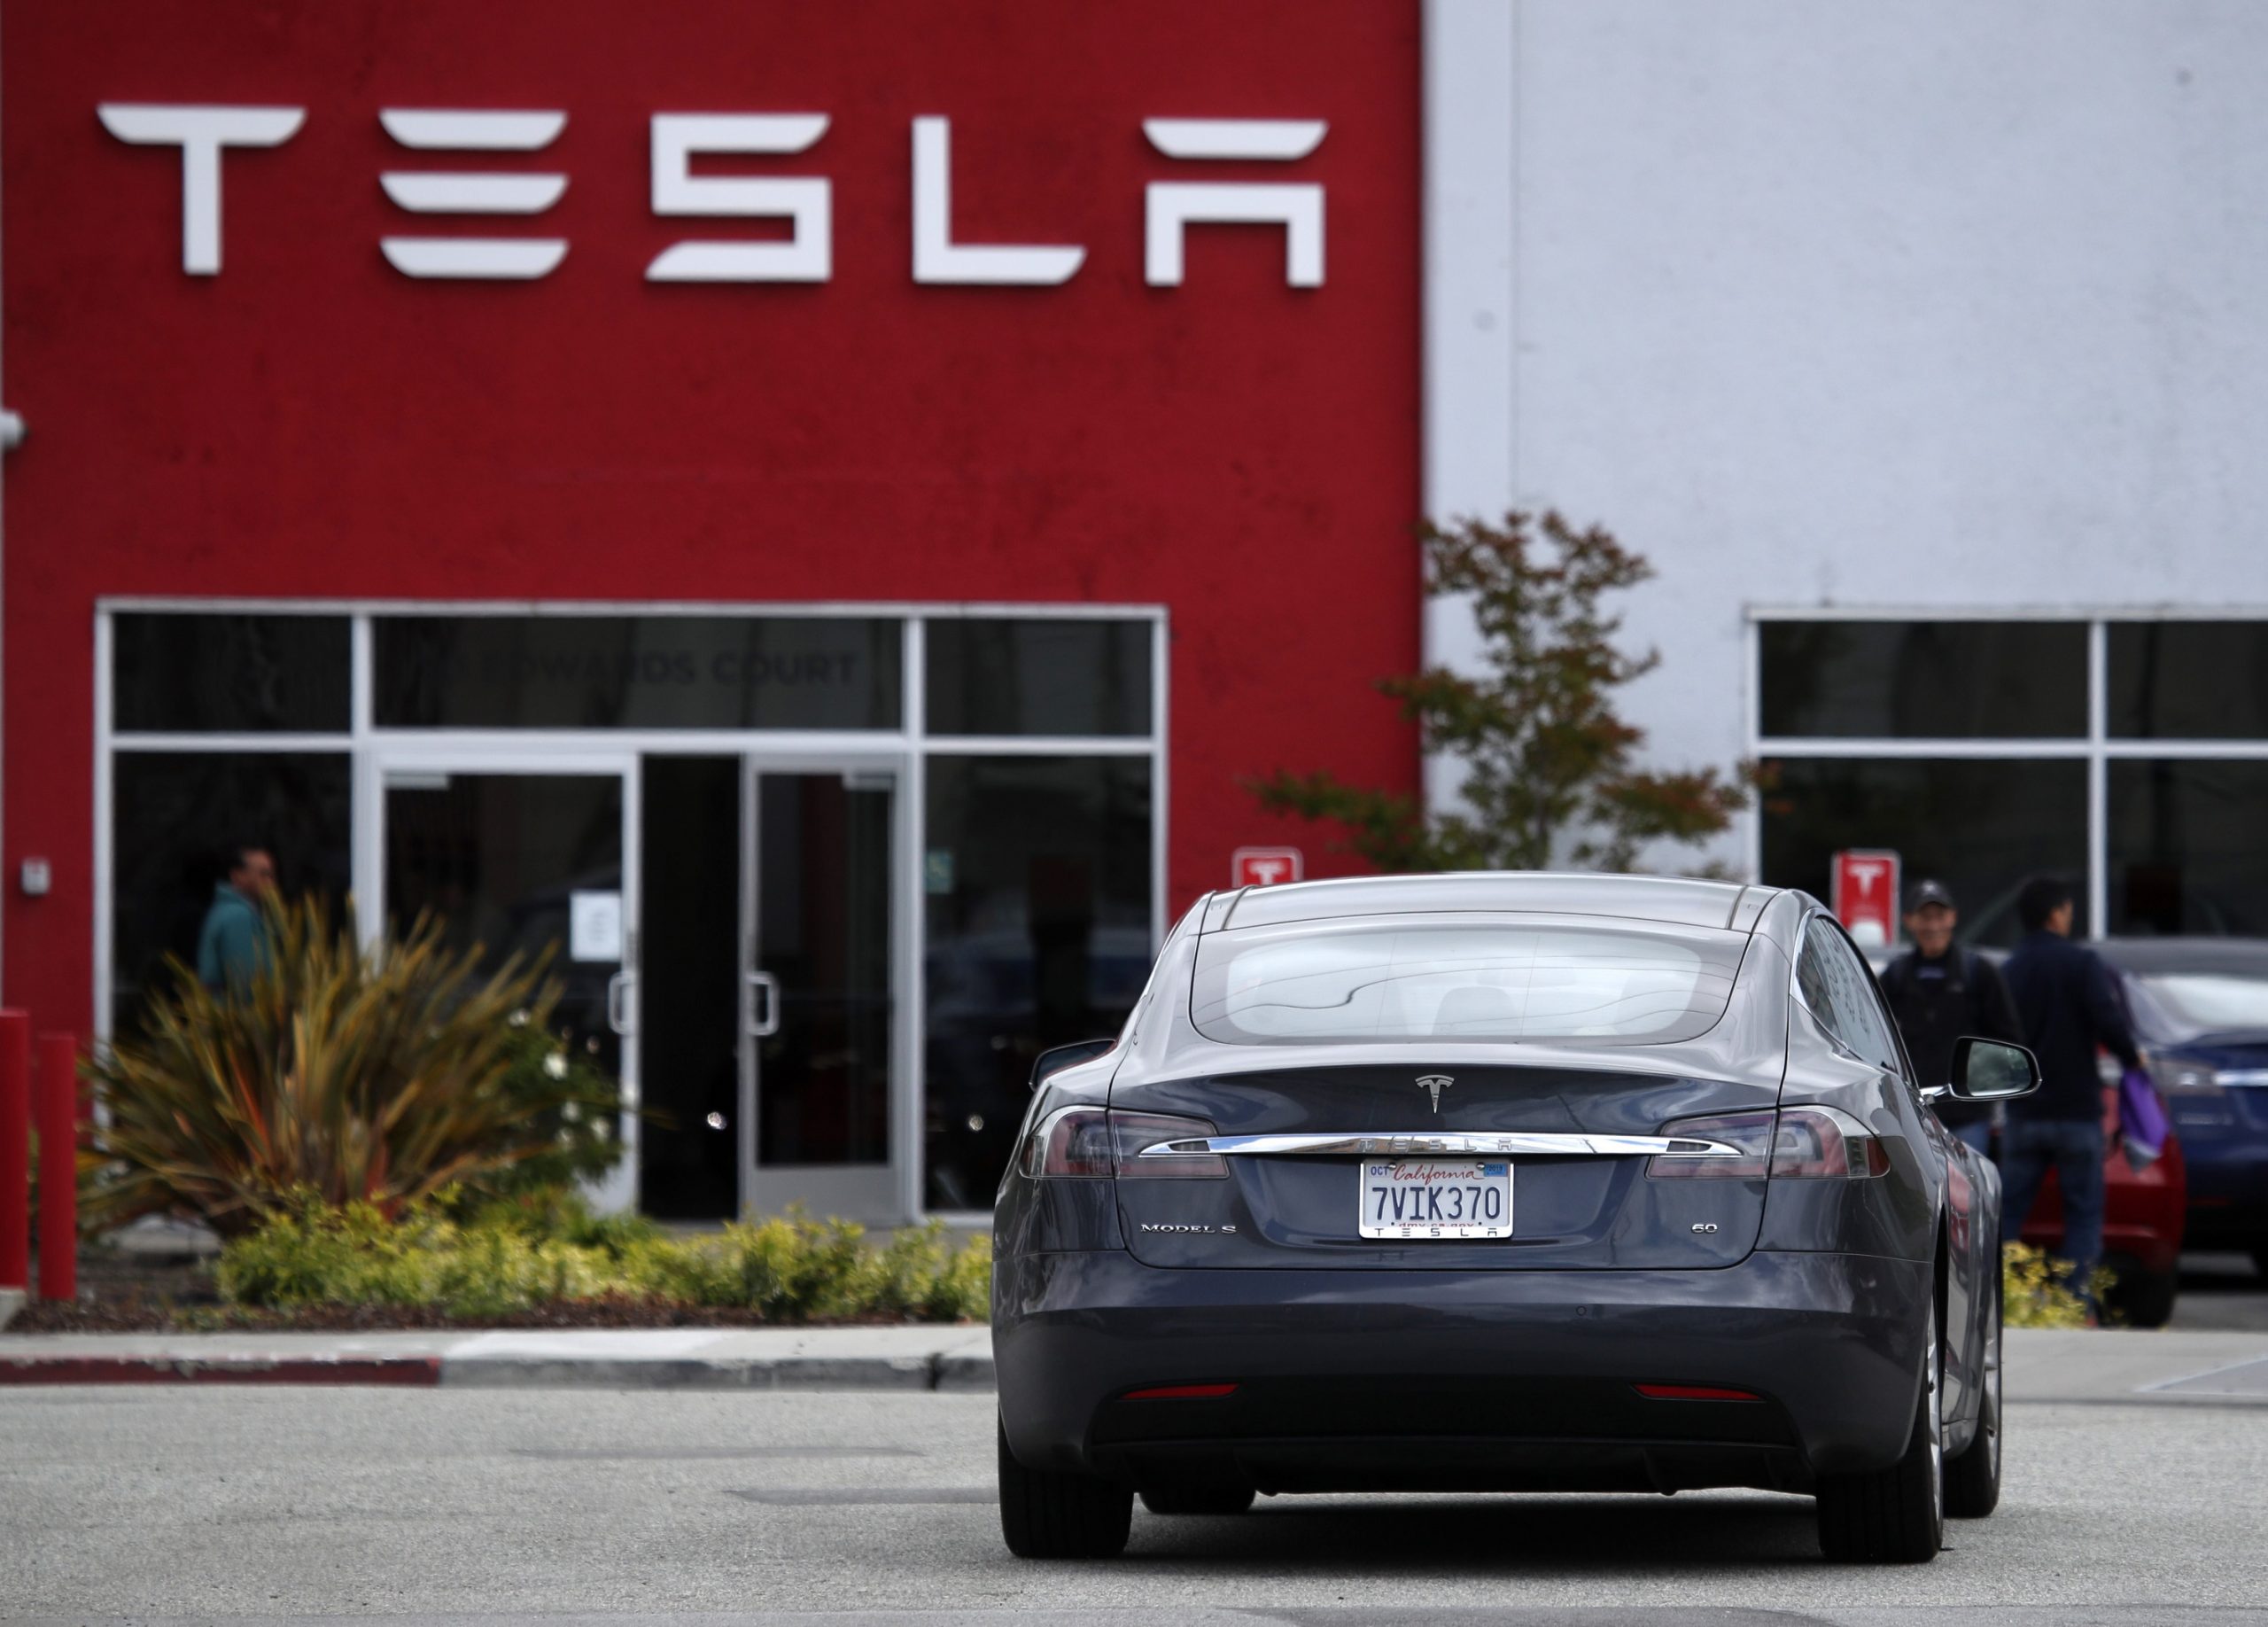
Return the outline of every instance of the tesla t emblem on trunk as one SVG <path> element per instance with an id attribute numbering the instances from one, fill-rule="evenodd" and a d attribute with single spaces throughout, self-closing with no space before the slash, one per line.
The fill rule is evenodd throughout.
<path id="1" fill-rule="evenodd" d="M 1433 1109 L 1438 1114 L 1441 1090 L 1454 1085 L 1453 1078 L 1436 1074 L 1419 1077 L 1416 1082 L 1418 1086 L 1429 1090 Z"/>

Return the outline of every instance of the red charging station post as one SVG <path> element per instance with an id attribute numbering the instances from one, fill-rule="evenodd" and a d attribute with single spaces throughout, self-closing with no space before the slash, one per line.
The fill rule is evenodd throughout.
<path id="1" fill-rule="evenodd" d="M 77 1095 L 77 1044 L 72 1035 L 51 1033 L 40 1036 L 39 1125 L 40 1130 L 40 1297 L 48 1300 L 71 1300 L 76 1297 L 77 1236 L 76 1226 Z"/>
<path id="2" fill-rule="evenodd" d="M 31 1108 L 29 1018 L 24 1012 L 0 1010 L 0 1288 L 27 1287 L 29 1258 L 28 1167 Z"/>

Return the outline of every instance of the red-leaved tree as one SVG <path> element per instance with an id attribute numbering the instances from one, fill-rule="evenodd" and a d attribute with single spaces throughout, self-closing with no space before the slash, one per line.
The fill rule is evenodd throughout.
<path id="1" fill-rule="evenodd" d="M 1650 579 L 1653 568 L 1597 525 L 1579 530 L 1554 510 L 1537 516 L 1514 511 L 1498 525 L 1471 519 L 1421 530 L 1429 595 L 1470 596 L 1483 640 L 1484 671 L 1470 674 L 1435 668 L 1377 684 L 1421 729 L 1426 751 L 1459 758 L 1466 768 L 1461 806 L 1428 814 L 1411 797 L 1345 783 L 1328 773 L 1278 772 L 1248 783 L 1264 809 L 1338 824 L 1346 835 L 1332 845 L 1355 852 L 1383 871 L 1534 869 L 1557 863 L 1608 870 L 1629 869 L 1642 846 L 1658 840 L 1696 844 L 1723 830 L 1747 801 L 1750 770 L 1648 771 L 1632 766 L 1644 735 L 1617 714 L 1613 692 L 1658 665 L 1658 651 L 1626 655 L 1614 643 L 1620 619 L 1601 610 L 1602 598 Z"/>

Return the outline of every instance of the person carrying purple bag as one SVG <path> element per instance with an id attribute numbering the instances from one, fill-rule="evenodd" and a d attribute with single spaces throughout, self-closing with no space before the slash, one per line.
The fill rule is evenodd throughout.
<path id="1" fill-rule="evenodd" d="M 2070 940 L 2076 907 L 2072 887 L 2059 878 L 2040 876 L 2024 884 L 2017 905 L 2026 936 L 2003 969 L 2003 977 L 2043 1077 L 2037 1094 L 2008 1102 L 2001 1150 L 2004 1235 L 2017 1235 L 2050 1168 L 2057 1173 L 2063 1208 L 2062 1248 L 2069 1285 L 2093 1309 L 2089 1282 L 2101 1254 L 2105 1203 L 2104 1144 L 2099 1050 L 2109 1052 L 2128 1072 L 2148 1077 L 2107 968 L 2093 953 Z"/>

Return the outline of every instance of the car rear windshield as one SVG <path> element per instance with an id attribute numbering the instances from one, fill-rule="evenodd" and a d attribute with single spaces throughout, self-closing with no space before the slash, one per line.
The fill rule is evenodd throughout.
<path id="1" fill-rule="evenodd" d="M 1211 935 L 1200 944 L 1194 974 L 1192 1018 L 1199 1031 L 1213 1040 L 1250 1044 L 1360 1042 L 1598 1040 L 1669 1042 L 1694 1037 L 1713 1025 L 1725 1009 L 1745 941 L 1740 935 L 1530 923 L 1416 922 L 1403 918 L 1316 922 Z"/>

